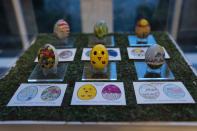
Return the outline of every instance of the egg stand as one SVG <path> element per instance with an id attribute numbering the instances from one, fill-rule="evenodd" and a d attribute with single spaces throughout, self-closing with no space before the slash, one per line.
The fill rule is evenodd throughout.
<path id="1" fill-rule="evenodd" d="M 128 37 L 130 47 L 131 46 L 139 47 L 140 46 L 150 46 L 154 44 L 156 44 L 156 40 L 155 40 L 153 35 L 151 34 L 150 34 L 147 36 L 148 37 L 141 40 L 140 39 L 142 38 L 138 38 L 137 35 L 129 35 Z M 140 44 L 139 41 L 142 41 Z M 147 43 L 143 43 L 143 41 L 145 42 Z"/>
<path id="2" fill-rule="evenodd" d="M 57 74 L 57 66 L 53 68 L 48 70 L 44 69 L 42 69 L 43 75 L 46 76 L 52 74 L 58 75 Z"/>
<path id="3" fill-rule="evenodd" d="M 72 48 L 74 47 L 74 37 L 68 36 L 70 37 L 64 38 L 66 39 L 61 40 L 57 38 L 56 37 L 53 43 L 53 45 L 54 45 L 56 49 Z"/>
<path id="4" fill-rule="evenodd" d="M 158 69 L 152 69 L 149 67 L 148 66 L 145 61 L 141 60 L 137 60 L 139 61 L 134 61 L 135 69 L 136 67 L 137 76 L 138 80 L 174 80 L 175 78 L 173 74 L 169 68 L 167 64 L 167 62 L 163 62 L 165 63 Z"/>
<path id="5" fill-rule="evenodd" d="M 94 35 L 95 36 L 90 36 L 88 39 L 88 47 L 92 47 L 96 45 L 97 44 L 102 44 L 106 46 L 107 47 L 114 47 L 115 43 L 114 40 L 114 36 L 111 35 L 110 37 L 109 35 L 102 38 L 98 38 L 98 37 Z"/>
<path id="6" fill-rule="evenodd" d="M 91 62 L 85 62 L 83 71 L 82 78 L 83 81 L 88 80 L 97 80 L 95 81 L 99 80 L 97 81 L 102 80 L 117 80 L 117 78 L 116 63 L 114 62 L 109 62 L 107 66 L 103 69 L 96 69 L 89 63 Z"/>
<path id="7" fill-rule="evenodd" d="M 141 38 L 137 37 L 136 42 L 138 44 L 147 44 L 148 42 L 148 36 L 145 38 Z"/>
<path id="8" fill-rule="evenodd" d="M 67 69 L 68 65 L 67 63 L 58 63 L 58 65 L 54 68 L 49 70 L 43 69 L 37 64 L 34 69 L 30 75 L 28 79 L 28 82 L 63 82 Z"/>

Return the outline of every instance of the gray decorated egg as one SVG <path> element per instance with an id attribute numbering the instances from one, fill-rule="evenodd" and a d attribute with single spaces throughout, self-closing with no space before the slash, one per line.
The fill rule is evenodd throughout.
<path id="1" fill-rule="evenodd" d="M 159 46 L 161 45 L 155 44 L 151 46 L 147 49 L 147 50 L 145 54 L 145 60 L 148 66 L 153 69 L 157 69 L 161 67 L 163 64 L 165 60 L 165 53 L 163 47 Z"/>
<path id="2" fill-rule="evenodd" d="M 54 27 L 54 33 L 57 38 L 61 40 L 64 40 L 65 39 L 69 36 L 70 30 L 68 23 L 62 19 L 61 19 L 57 21 Z"/>

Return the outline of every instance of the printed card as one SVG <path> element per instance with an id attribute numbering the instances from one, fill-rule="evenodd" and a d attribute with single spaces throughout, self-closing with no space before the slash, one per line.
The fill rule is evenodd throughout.
<path id="1" fill-rule="evenodd" d="M 59 57 L 59 62 L 72 61 L 73 61 L 76 53 L 76 48 L 69 48 L 67 49 L 56 49 L 58 57 Z M 38 58 L 37 59 L 36 57 L 35 62 L 38 62 Z"/>
<path id="2" fill-rule="evenodd" d="M 14 95 L 9 102 L 7 106 L 61 106 L 62 101 L 67 87 L 67 84 L 28 84 L 22 83 L 17 90 Z"/>
<path id="3" fill-rule="evenodd" d="M 71 105 L 126 105 L 125 94 L 123 82 L 76 82 L 72 98 Z"/>
<path id="4" fill-rule="evenodd" d="M 127 47 L 127 48 L 129 59 L 145 59 L 145 54 L 147 50 L 149 47 Z M 166 59 L 170 59 L 170 57 L 166 50 L 165 49 L 164 47 L 165 57 Z"/>
<path id="5" fill-rule="evenodd" d="M 171 103 L 195 103 L 195 102 L 190 94 L 183 84 L 182 82 L 133 82 L 135 92 L 137 103 L 138 104 L 164 104 Z"/>
<path id="6" fill-rule="evenodd" d="M 120 49 L 118 48 L 105 48 L 108 50 L 109 58 L 110 61 L 120 61 L 121 60 Z M 93 48 L 84 48 L 83 51 L 81 60 L 90 60 L 90 53 L 92 49 Z"/>

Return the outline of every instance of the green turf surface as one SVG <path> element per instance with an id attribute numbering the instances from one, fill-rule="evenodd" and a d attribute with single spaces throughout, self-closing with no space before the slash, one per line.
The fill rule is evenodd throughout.
<path id="1" fill-rule="evenodd" d="M 36 56 L 38 50 L 41 46 L 54 40 L 53 35 L 40 35 L 34 44 L 21 56 L 17 62 L 15 67 L 13 67 L 8 75 L 2 80 L 0 80 L 0 120 L 40 120 L 63 121 L 133 121 L 188 121 L 197 120 L 197 104 L 157 104 L 141 105 L 137 105 L 133 86 L 133 81 L 137 81 L 137 78 L 133 60 L 128 60 L 127 49 L 126 47 L 129 45 L 127 38 L 128 34 L 114 34 L 115 38 L 115 47 L 119 47 L 121 52 L 122 61 L 117 62 L 117 66 L 118 80 L 124 82 L 124 86 L 126 95 L 126 100 L 127 106 L 71 106 L 70 104 L 75 83 L 81 81 L 82 72 L 84 63 L 81 58 L 83 47 L 87 47 L 88 39 L 89 35 L 75 34 L 75 47 L 77 47 L 77 52 L 75 58 L 73 62 L 69 62 L 69 64 L 65 79 L 63 83 L 67 83 L 68 85 L 62 104 L 62 106 L 58 107 L 5 107 L 21 83 L 28 83 L 27 80 L 35 66 L 34 60 Z M 154 32 L 155 39 L 160 45 L 164 46 L 171 57 L 167 62 L 177 81 L 182 81 L 188 90 L 191 94 L 195 101 L 197 101 L 197 79 L 174 45 L 172 43 L 166 34 L 161 32 Z"/>

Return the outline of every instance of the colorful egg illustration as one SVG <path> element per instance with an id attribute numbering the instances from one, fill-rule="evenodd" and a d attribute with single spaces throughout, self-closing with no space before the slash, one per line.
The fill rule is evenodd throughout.
<path id="1" fill-rule="evenodd" d="M 159 89 L 158 89 L 151 84 L 143 84 L 145 85 L 141 85 L 139 89 L 139 92 L 140 96 L 141 96 L 146 99 L 157 99 L 160 95 Z"/>
<path id="2" fill-rule="evenodd" d="M 163 90 L 166 95 L 171 98 L 177 99 L 182 98 L 185 96 L 185 91 L 184 93 L 183 89 L 178 86 L 174 84 L 168 84 L 164 86 Z"/>
<path id="3" fill-rule="evenodd" d="M 95 87 L 93 85 L 87 84 L 82 86 L 81 86 L 78 91 L 77 95 L 79 99 L 84 100 L 88 100 L 93 99 L 96 95 L 97 92 Z"/>
<path id="4" fill-rule="evenodd" d="M 73 53 L 71 52 L 73 51 L 68 51 L 70 50 L 66 51 L 62 51 L 59 55 L 60 58 L 65 59 L 71 57 Z"/>
<path id="5" fill-rule="evenodd" d="M 64 40 L 65 39 L 69 36 L 70 30 L 68 23 L 62 19 L 61 19 L 57 21 L 54 27 L 54 33 L 57 38 L 61 40 Z"/>
<path id="6" fill-rule="evenodd" d="M 104 99 L 111 100 L 118 100 L 121 96 L 121 90 L 119 89 L 120 88 L 115 85 L 108 85 L 104 87 L 102 91 L 102 95 Z"/>
<path id="7" fill-rule="evenodd" d="M 47 88 L 42 92 L 41 97 L 41 99 L 44 101 L 53 101 L 57 99 L 59 97 L 61 93 L 61 89 L 59 87 L 55 86 L 51 86 Z"/>
<path id="8" fill-rule="evenodd" d="M 92 48 L 90 55 L 90 61 L 93 67 L 95 67 L 97 69 L 103 69 L 107 66 L 109 57 L 108 52 L 104 45 L 100 44 L 96 45 Z"/>
<path id="9" fill-rule="evenodd" d="M 48 70 L 52 69 L 56 67 L 58 63 L 58 56 L 55 49 L 52 45 L 48 44 L 45 45 L 39 49 L 38 54 L 38 63 L 41 68 Z"/>
<path id="10" fill-rule="evenodd" d="M 108 52 L 109 56 L 113 56 L 114 57 L 118 56 L 118 53 L 114 50 L 109 49 Z"/>
<path id="11" fill-rule="evenodd" d="M 157 69 L 161 67 L 165 61 L 165 53 L 163 47 L 159 46 L 161 45 L 155 44 L 151 46 L 147 49 L 147 50 L 145 54 L 145 60 L 148 66 L 153 69 Z"/>
<path id="12" fill-rule="evenodd" d="M 146 19 L 142 19 L 138 21 L 135 28 L 136 35 L 140 38 L 147 38 L 147 37 L 149 34 L 151 30 L 151 28 L 147 20 Z"/>
<path id="13" fill-rule="evenodd" d="M 141 57 L 145 55 L 144 50 L 140 49 L 134 49 L 130 52 L 135 56 Z"/>
<path id="14" fill-rule="evenodd" d="M 25 88 L 20 91 L 17 96 L 17 100 L 24 102 L 26 101 L 33 100 L 31 99 L 35 98 L 36 94 L 37 96 L 38 88 L 35 86 L 29 86 Z"/>
<path id="15" fill-rule="evenodd" d="M 99 21 L 94 25 L 94 33 L 98 38 L 102 38 L 106 36 L 108 33 L 108 28 L 106 22 L 103 20 Z"/>

